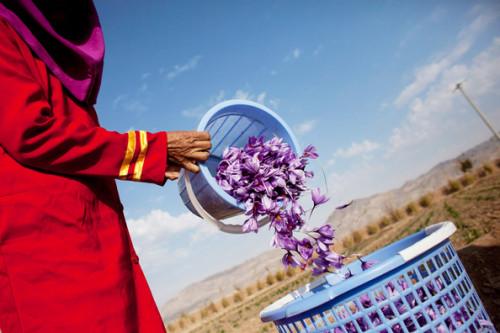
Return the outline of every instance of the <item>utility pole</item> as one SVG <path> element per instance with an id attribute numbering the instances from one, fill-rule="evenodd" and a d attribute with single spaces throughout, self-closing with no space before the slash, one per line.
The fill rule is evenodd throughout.
<path id="1" fill-rule="evenodd" d="M 462 87 L 462 82 L 456 84 L 455 90 L 460 90 L 469 103 L 470 103 L 475 110 L 480 116 L 486 124 L 494 134 L 499 141 L 500 141 L 500 136 L 493 126 L 479 109 L 469 97 L 466 93 Z"/>

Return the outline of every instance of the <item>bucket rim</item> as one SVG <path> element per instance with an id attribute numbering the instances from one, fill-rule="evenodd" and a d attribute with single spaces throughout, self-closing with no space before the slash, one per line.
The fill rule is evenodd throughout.
<path id="1" fill-rule="evenodd" d="M 249 100 L 237 99 L 231 99 L 219 103 L 212 107 L 204 116 L 200 122 L 197 129 L 199 131 L 205 131 L 208 124 L 217 113 L 227 108 L 240 105 L 253 107 L 255 109 L 268 114 L 272 117 L 276 119 L 289 135 L 291 143 L 288 143 L 297 154 L 300 150 L 299 145 L 293 133 L 289 127 L 281 117 L 269 108 L 261 104 Z M 245 210 L 244 203 L 240 202 L 220 188 L 215 179 L 210 172 L 207 163 L 201 161 L 199 164 L 200 171 L 210 187 L 217 192 L 217 195 L 222 199 L 233 206 L 237 207 L 243 211 Z"/>

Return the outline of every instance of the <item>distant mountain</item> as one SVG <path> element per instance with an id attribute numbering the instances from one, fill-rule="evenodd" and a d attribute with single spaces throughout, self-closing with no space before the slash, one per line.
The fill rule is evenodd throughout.
<path id="1" fill-rule="evenodd" d="M 392 209 L 401 207 L 414 200 L 447 184 L 448 180 L 459 178 L 462 174 L 458 167 L 457 159 L 470 158 L 474 168 L 481 167 L 483 163 L 493 161 L 500 158 L 500 144 L 495 137 L 474 147 L 456 158 L 441 162 L 426 173 L 413 180 L 408 181 L 401 187 L 387 192 L 373 195 L 369 197 L 356 200 L 348 209 L 334 211 L 329 217 L 327 222 L 337 227 L 337 236 L 340 238 L 372 222 L 385 215 Z M 281 258 L 284 253 L 280 250 L 270 250 L 237 266 L 211 276 L 199 282 L 190 285 L 160 307 L 160 313 L 165 321 L 171 321 L 184 312 L 188 313 L 212 301 L 216 301 L 225 295 L 229 295 L 237 288 L 244 288 L 265 277 L 268 271 L 274 272 L 282 267 Z"/>
<path id="2" fill-rule="evenodd" d="M 474 147 L 457 157 L 440 163 L 424 174 L 413 180 L 407 181 L 399 188 L 383 193 L 376 194 L 369 197 L 355 200 L 351 206 L 347 209 L 334 211 L 326 221 L 337 228 L 337 236 L 341 238 L 389 213 L 393 209 L 402 207 L 412 201 L 417 200 L 424 195 L 430 192 L 434 191 L 447 184 L 448 180 L 458 178 L 463 175 L 459 168 L 458 163 L 458 159 L 470 159 L 474 169 L 481 167 L 483 163 L 490 162 L 500 158 L 500 144 L 496 138 L 492 138 Z"/>
<path id="3" fill-rule="evenodd" d="M 229 295 L 233 293 L 236 288 L 244 288 L 255 283 L 258 279 L 262 279 L 270 272 L 274 272 L 282 267 L 281 259 L 284 251 L 277 249 L 264 252 L 264 253 L 239 265 L 213 275 L 200 282 L 190 285 L 160 307 L 160 313 L 165 321 L 171 321 L 184 312 L 188 313 L 196 309 L 213 301 L 219 300 L 225 295 Z"/>

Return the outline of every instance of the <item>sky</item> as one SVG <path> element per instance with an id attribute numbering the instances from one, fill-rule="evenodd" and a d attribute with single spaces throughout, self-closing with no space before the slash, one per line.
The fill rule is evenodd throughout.
<path id="1" fill-rule="evenodd" d="M 234 0 L 204 1 L 200 0 L 170 1 L 95 0 L 106 42 L 104 74 L 96 109 L 103 127 L 115 131 L 145 130 L 151 132 L 196 129 L 205 112 L 220 102 L 233 99 L 246 99 L 262 104 L 277 113 L 291 129 L 302 149 L 311 144 L 318 148 L 320 162 L 311 162 L 309 166 L 316 176 L 307 185 L 329 192 L 330 201 L 316 210 L 309 223 L 314 226 L 322 225 L 336 205 L 396 188 L 426 172 L 438 163 L 457 156 L 491 137 L 492 133 L 455 86 L 458 82 L 496 128 L 500 130 L 500 3 L 496 1 L 362 1 Z M 181 201 L 175 180 L 162 186 L 123 181 L 117 182 L 135 247 L 155 298 L 159 306 L 184 288 L 213 274 L 229 268 L 270 249 L 271 231 L 264 227 L 257 233 L 238 235 L 222 233 L 190 212 Z"/>

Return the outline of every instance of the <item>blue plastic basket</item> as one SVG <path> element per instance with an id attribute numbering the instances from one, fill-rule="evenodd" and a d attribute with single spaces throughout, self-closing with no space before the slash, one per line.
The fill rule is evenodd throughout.
<path id="1" fill-rule="evenodd" d="M 320 278 L 275 302 L 263 310 L 260 315 L 262 322 L 273 321 L 279 332 L 295 333 L 300 332 L 486 332 L 496 332 L 495 328 L 488 325 L 490 320 L 465 270 L 448 238 L 456 229 L 452 222 L 442 222 L 363 257 L 363 261 L 379 261 L 368 270 L 362 271 L 359 259 L 348 265 L 338 274 L 333 273 Z M 347 279 L 343 278 L 348 269 L 355 275 Z"/>
<path id="2" fill-rule="evenodd" d="M 190 211 L 212 223 L 222 231 L 233 233 L 241 233 L 241 225 L 224 224 L 221 220 L 242 214 L 245 210 L 244 205 L 228 194 L 216 183 L 215 178 L 217 168 L 222 158 L 223 151 L 228 147 L 244 147 L 250 136 L 258 137 L 263 136 L 266 141 L 274 137 L 282 138 L 295 152 L 301 151 L 291 130 L 281 118 L 267 107 L 254 102 L 243 100 L 230 100 L 218 104 L 208 111 L 201 121 L 198 127 L 198 131 L 208 131 L 211 136 L 212 148 L 210 152 L 210 158 L 205 162 L 199 164 L 201 171 L 197 174 L 181 172 L 178 184 L 178 189 L 183 202 Z M 264 220 L 259 223 L 260 227 L 268 221 Z"/>

